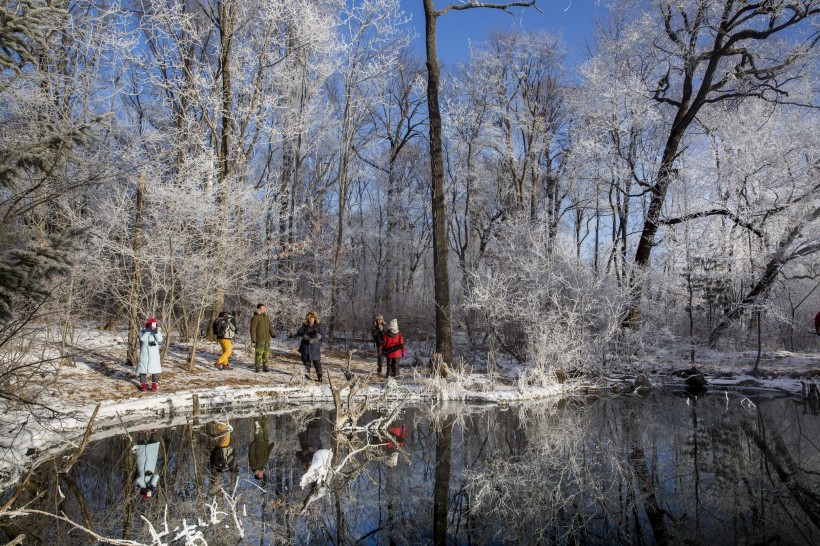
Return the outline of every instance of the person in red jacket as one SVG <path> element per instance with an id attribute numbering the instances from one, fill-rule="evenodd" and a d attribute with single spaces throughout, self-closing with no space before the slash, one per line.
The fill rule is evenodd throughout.
<path id="1" fill-rule="evenodd" d="M 398 328 L 397 319 L 393 318 L 390 322 L 387 331 L 384 335 L 382 346 L 382 352 L 386 359 L 386 371 L 387 377 L 393 376 L 394 378 L 398 378 L 398 373 L 399 357 L 405 357 L 406 353 L 405 345 L 403 337 Z"/>
<path id="2" fill-rule="evenodd" d="M 815 329 L 817 334 L 820 335 L 820 313 L 819 311 L 815 317 L 814 322 Z"/>

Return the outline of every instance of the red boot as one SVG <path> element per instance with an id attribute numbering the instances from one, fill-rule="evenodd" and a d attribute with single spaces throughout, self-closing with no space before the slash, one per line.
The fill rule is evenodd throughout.
<path id="1" fill-rule="evenodd" d="M 141 385 L 140 390 L 143 391 L 143 392 L 147 390 L 147 383 L 141 383 Z"/>
<path id="2" fill-rule="evenodd" d="M 158 385 L 156 382 L 153 382 L 151 386 L 151 390 L 153 391 L 157 391 Z"/>

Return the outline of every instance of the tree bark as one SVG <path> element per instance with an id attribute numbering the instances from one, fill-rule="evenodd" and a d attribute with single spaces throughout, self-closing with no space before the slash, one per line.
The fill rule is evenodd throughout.
<path id="1" fill-rule="evenodd" d="M 351 118 L 350 91 L 346 93 L 340 151 L 340 167 L 338 175 L 338 203 L 337 226 L 331 285 L 331 305 L 329 325 L 329 333 L 331 340 L 334 336 L 338 318 L 339 288 L 339 273 L 340 261 L 344 245 L 345 232 L 344 228 L 345 212 L 347 205 L 349 172 L 354 134 Z"/>
<path id="2" fill-rule="evenodd" d="M 145 176 L 142 172 L 139 177 L 136 195 L 136 204 L 134 237 L 132 245 L 134 265 L 128 306 L 129 312 L 129 322 L 128 341 L 126 361 L 127 365 L 136 367 L 137 358 L 137 341 L 139 325 L 138 318 L 142 268 L 141 254 L 142 250 L 145 180 Z"/>
<path id="3" fill-rule="evenodd" d="M 437 56 L 436 35 L 437 13 L 433 0 L 424 0 L 428 80 L 427 93 L 429 120 L 429 140 L 431 171 L 431 184 L 433 239 L 434 292 L 436 335 L 436 351 L 443 356 L 445 363 L 453 363 L 453 353 L 449 274 L 448 267 L 448 254 L 449 248 L 446 232 L 446 213 L 444 193 L 444 176 L 442 142 L 442 123 L 439 103 L 440 69 Z"/>

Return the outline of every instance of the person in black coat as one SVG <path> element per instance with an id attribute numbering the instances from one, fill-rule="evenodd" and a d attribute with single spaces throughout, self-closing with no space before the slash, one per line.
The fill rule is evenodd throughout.
<path id="1" fill-rule="evenodd" d="M 296 455 L 303 469 L 307 470 L 311 464 L 313 456 L 318 450 L 322 449 L 321 432 L 322 415 L 321 410 L 315 410 L 313 415 L 308 421 L 305 430 L 300 431 L 297 435 L 300 448 Z"/>
<path id="2" fill-rule="evenodd" d="M 311 379 L 310 372 L 311 362 L 317 372 L 317 379 L 321 384 L 323 376 L 321 362 L 321 345 L 322 339 L 326 334 L 325 327 L 321 325 L 318 317 L 315 312 L 311 311 L 306 316 L 304 322 L 298 330 L 296 336 L 300 339 L 299 350 L 302 362 L 305 368 L 305 375 L 306 379 Z"/>
<path id="3" fill-rule="evenodd" d="M 385 333 L 387 328 L 384 322 L 383 315 L 377 315 L 374 320 L 371 333 L 373 341 L 377 348 L 377 373 L 381 376 L 383 365 L 383 358 L 382 346 Z"/>

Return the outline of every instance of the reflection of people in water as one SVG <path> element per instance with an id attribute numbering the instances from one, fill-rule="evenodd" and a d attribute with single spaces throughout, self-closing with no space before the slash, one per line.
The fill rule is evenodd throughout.
<path id="1" fill-rule="evenodd" d="M 260 417 L 255 420 L 255 434 L 248 451 L 249 457 L 249 465 L 256 479 L 260 480 L 264 478 L 265 474 L 265 469 L 273 446 L 273 442 L 269 442 L 269 419 L 266 417 Z"/>
<path id="2" fill-rule="evenodd" d="M 405 424 L 394 423 L 394 424 L 386 429 L 387 431 L 392 437 L 388 437 L 388 442 L 383 446 L 389 456 L 387 462 L 388 465 L 392 467 L 396 466 L 398 462 L 399 450 L 404 448 L 405 442 L 407 435 L 407 428 Z M 394 437 L 396 441 L 393 441 Z"/>
<path id="3" fill-rule="evenodd" d="M 316 410 L 313 417 L 308 421 L 306 430 L 299 432 L 297 436 L 300 444 L 300 449 L 296 454 L 302 464 L 303 468 L 307 469 L 310 465 L 314 454 L 320 449 L 322 449 L 320 428 L 321 424 L 321 410 Z"/>
<path id="4" fill-rule="evenodd" d="M 135 483 L 139 490 L 140 495 L 145 499 L 149 499 L 156 495 L 156 491 L 159 479 L 159 475 L 157 472 L 157 461 L 159 450 L 159 441 L 157 436 L 157 432 L 154 430 L 149 433 L 144 431 L 139 432 L 135 448 L 136 454 L 136 476 Z"/>
<path id="5" fill-rule="evenodd" d="M 210 456 L 210 460 L 211 470 L 215 472 L 233 471 L 237 470 L 235 449 L 231 444 L 231 434 L 232 428 L 228 421 L 213 421 L 208 423 L 207 430 L 212 439 L 213 445 Z"/>
<path id="6" fill-rule="evenodd" d="M 296 454 L 304 470 L 308 470 L 312 464 L 313 458 L 317 451 L 322 449 L 321 434 L 322 410 L 316 409 L 313 415 L 307 423 L 306 429 L 297 434 L 300 447 Z M 304 514 L 310 504 L 321 498 L 327 493 L 328 489 L 327 483 L 323 480 L 317 480 L 310 484 L 310 489 L 307 496 L 303 501 L 301 513 Z"/>

